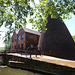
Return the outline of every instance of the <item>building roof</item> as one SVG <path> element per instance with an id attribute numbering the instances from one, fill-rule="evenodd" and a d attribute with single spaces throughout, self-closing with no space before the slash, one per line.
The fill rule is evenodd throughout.
<path id="1" fill-rule="evenodd" d="M 35 31 L 27 28 L 23 28 L 25 32 L 32 33 L 33 34 L 40 35 L 40 32 Z"/>

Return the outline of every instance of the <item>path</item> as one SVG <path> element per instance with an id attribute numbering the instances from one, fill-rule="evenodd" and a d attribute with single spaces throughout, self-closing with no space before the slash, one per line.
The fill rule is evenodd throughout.
<path id="1" fill-rule="evenodd" d="M 53 63 L 59 65 L 70 67 L 75 68 L 75 61 L 67 60 L 54 57 L 50 56 L 43 55 L 39 56 L 41 55 L 37 55 L 37 58 L 35 55 L 31 55 L 31 58 L 34 60 L 45 61 L 43 62 Z M 26 55 L 25 53 L 19 54 L 21 53 L 8 53 L 6 54 L 11 55 L 18 56 L 26 58 L 30 58 L 30 55 Z"/>

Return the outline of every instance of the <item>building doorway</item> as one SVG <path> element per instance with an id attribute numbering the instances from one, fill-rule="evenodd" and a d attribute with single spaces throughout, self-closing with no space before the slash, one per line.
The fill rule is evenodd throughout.
<path id="1" fill-rule="evenodd" d="M 23 44 L 21 44 L 21 48 L 23 51 Z"/>

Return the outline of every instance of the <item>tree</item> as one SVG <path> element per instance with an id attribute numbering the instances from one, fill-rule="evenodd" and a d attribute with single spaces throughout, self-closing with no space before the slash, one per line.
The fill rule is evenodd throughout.
<path id="1" fill-rule="evenodd" d="M 10 34 L 16 30 L 22 27 L 23 26 L 25 27 L 27 22 L 26 18 L 29 14 L 30 16 L 34 14 L 32 13 L 35 13 L 34 16 L 30 17 L 33 18 L 29 20 L 31 24 L 32 23 L 33 23 L 33 27 L 36 28 L 37 28 L 40 30 L 38 31 L 43 30 L 43 31 L 47 30 L 45 27 L 47 23 L 47 19 L 46 19 L 48 15 L 51 15 L 51 18 L 55 18 L 60 17 L 64 19 L 71 18 L 70 16 L 70 12 L 71 13 L 75 14 L 75 6 L 74 2 L 75 4 L 74 0 L 39 0 L 39 5 L 36 5 L 34 2 L 34 0 L 4 0 L 0 0 L 0 18 L 1 18 L 0 22 L 0 26 L 4 25 L 8 30 L 7 33 L 11 33 Z M 30 6 L 30 2 L 32 1 L 35 5 L 35 9 L 33 6 L 33 8 Z M 7 36 L 11 37 L 8 35 L 7 35 Z M 5 41 L 7 39 L 6 37 Z"/>
<path id="2" fill-rule="evenodd" d="M 75 41 L 75 35 L 72 36 L 74 41 Z"/>
<path id="3" fill-rule="evenodd" d="M 16 30 L 22 27 L 23 25 L 25 27 L 27 22 L 26 19 L 26 18 L 29 14 L 30 16 L 33 15 L 33 8 L 30 7 L 30 0 L 0 0 L 0 19 L 1 17 L 0 24 L 0 28 L 3 24 L 7 29 L 7 31 L 5 37 L 4 42 L 8 42 L 7 41 L 9 42 L 11 37 L 10 38 L 10 34 L 14 32 Z"/>
<path id="4" fill-rule="evenodd" d="M 48 15 L 51 15 L 51 18 L 56 18 L 60 17 L 60 19 L 70 19 L 71 17 L 70 13 L 71 14 L 72 12 L 75 16 L 75 1 L 73 0 L 39 0 L 39 4 L 37 5 L 36 6 L 34 10 L 35 14 L 35 16 L 30 19 L 30 22 L 34 24 L 33 25 L 34 27 L 39 29 L 39 31 L 42 30 L 44 31 L 47 30 L 45 27 L 48 21 L 47 20 Z"/>
<path id="5" fill-rule="evenodd" d="M 30 23 L 31 21 L 33 24 L 33 20 L 35 24 L 32 25 L 35 27 L 40 29 L 38 30 L 44 30 L 44 29 L 46 25 L 47 21 L 46 19 L 48 15 L 51 15 L 51 18 L 55 18 L 60 17 L 64 19 L 71 18 L 70 13 L 73 13 L 75 16 L 75 1 L 73 0 L 39 0 L 39 4 L 38 5 L 34 3 L 34 0 L 0 0 L 0 18 L 1 18 L 0 22 L 0 26 L 2 26 L 4 23 L 4 26 L 8 28 L 12 31 L 18 29 L 16 28 L 21 28 L 23 25 L 25 28 L 26 22 L 26 18 L 29 14 L 30 16 L 33 15 L 33 11 L 35 14 L 34 18 L 38 17 L 36 18 L 38 19 L 30 19 Z M 30 4 L 30 2 L 33 2 L 35 5 L 35 7 L 31 7 Z M 13 25 L 14 22 L 14 27 Z"/>

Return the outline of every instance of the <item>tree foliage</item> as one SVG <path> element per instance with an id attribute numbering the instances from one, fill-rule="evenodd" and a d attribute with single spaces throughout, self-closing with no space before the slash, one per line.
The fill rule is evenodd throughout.
<path id="1" fill-rule="evenodd" d="M 2 26 L 4 22 L 5 27 L 10 28 L 8 29 L 12 28 L 13 30 L 13 22 L 15 24 L 14 28 L 17 29 L 15 28 L 20 28 L 22 24 L 24 27 L 26 23 L 26 18 L 28 14 L 32 15 L 34 13 L 32 11 L 34 10 L 30 7 L 30 3 L 29 0 L 0 0 L 0 15 L 1 19 L 0 22 L 0 26 Z"/>
<path id="2" fill-rule="evenodd" d="M 73 37 L 72 35 L 74 42 L 75 40 L 75 35 Z"/>
<path id="3" fill-rule="evenodd" d="M 42 30 L 44 31 L 48 29 L 45 28 L 47 21 L 47 16 L 50 15 L 51 15 L 51 18 L 55 18 L 60 17 L 63 19 L 70 19 L 71 17 L 70 13 L 73 13 L 75 16 L 75 1 L 73 0 L 39 0 L 39 4 L 36 4 L 34 0 L 0 0 L 0 26 L 4 25 L 8 30 L 6 34 L 7 36 L 7 37 L 5 40 L 5 42 L 7 38 L 8 38 L 9 40 L 10 36 L 10 32 L 11 33 L 18 29 L 19 27 L 20 29 L 23 25 L 25 27 L 27 22 L 26 18 L 29 16 L 27 15 L 32 16 L 29 20 L 30 23 L 33 23 L 33 28 L 39 29 L 39 31 Z M 30 2 L 33 2 L 35 6 L 36 7 L 31 7 L 30 4 Z"/>
<path id="4" fill-rule="evenodd" d="M 36 6 L 34 10 L 35 14 L 35 16 L 31 18 L 30 17 L 30 22 L 34 24 L 33 25 L 34 27 L 39 29 L 40 30 L 44 30 L 42 31 L 47 30 L 45 27 L 47 23 L 47 19 L 48 15 L 51 15 L 51 18 L 56 18 L 60 17 L 60 19 L 70 19 L 71 17 L 70 13 L 71 14 L 72 12 L 75 16 L 75 1 L 73 0 L 39 0 L 39 4 L 37 5 Z"/>
<path id="5" fill-rule="evenodd" d="M 7 43 L 5 42 L 10 41 L 10 34 L 14 32 L 16 30 L 22 27 L 23 25 L 25 27 L 27 22 L 26 19 L 26 18 L 29 14 L 30 16 L 33 15 L 33 9 L 34 8 L 30 7 L 30 0 L 0 0 L 0 19 L 1 17 L 0 22 L 0 28 L 3 24 L 7 29 L 7 32 L 6 33 L 4 42 Z"/>

